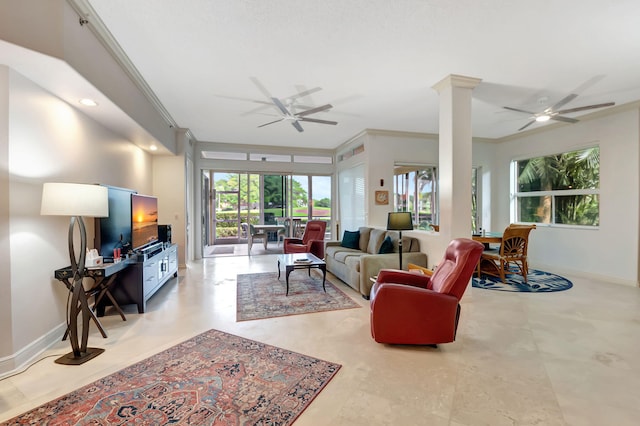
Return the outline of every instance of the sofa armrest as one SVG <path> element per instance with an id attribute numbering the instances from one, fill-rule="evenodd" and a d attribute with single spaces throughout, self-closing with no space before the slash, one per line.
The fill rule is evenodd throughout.
<path id="1" fill-rule="evenodd" d="M 369 278 L 376 276 L 381 269 L 398 269 L 399 265 L 399 253 L 389 253 L 387 254 L 365 254 L 360 257 L 360 291 L 363 296 L 368 298 L 373 284 Z M 420 265 L 426 265 L 427 259 L 426 253 L 418 252 L 403 253 L 403 264 L 406 268 L 406 263 L 412 263 Z"/>
<path id="2" fill-rule="evenodd" d="M 335 241 L 331 240 L 333 241 L 326 241 L 324 242 L 325 246 L 326 249 L 326 247 L 335 246 L 341 246 L 341 241 Z"/>

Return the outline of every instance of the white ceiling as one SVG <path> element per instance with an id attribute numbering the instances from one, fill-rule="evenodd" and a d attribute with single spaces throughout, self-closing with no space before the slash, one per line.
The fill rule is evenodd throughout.
<path id="1" fill-rule="evenodd" d="M 475 137 L 497 138 L 513 134 L 528 121 L 529 115 L 503 110 L 503 105 L 538 112 L 578 89 L 580 95 L 564 108 L 614 101 L 618 106 L 640 99 L 640 2 L 636 0 L 597 1 L 593 0 L 335 0 L 87 0 L 180 128 L 188 128 L 201 141 L 333 149 L 366 128 L 431 133 L 438 133 L 438 96 L 432 86 L 451 73 L 483 79 L 473 94 L 473 133 Z M 332 103 L 333 109 L 312 115 L 316 118 L 340 122 L 335 126 L 302 122 L 305 131 L 301 134 L 285 121 L 258 129 L 259 125 L 279 118 L 275 109 L 255 102 L 267 100 L 252 80 L 254 76 L 272 96 L 282 99 L 306 89 L 323 88 L 298 102 L 308 107 Z M 547 125 L 535 123 L 529 129 Z"/>

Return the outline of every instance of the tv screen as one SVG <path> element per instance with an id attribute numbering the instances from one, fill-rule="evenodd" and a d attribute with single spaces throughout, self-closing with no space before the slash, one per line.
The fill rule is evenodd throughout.
<path id="1" fill-rule="evenodd" d="M 95 218 L 95 247 L 99 249 L 99 253 L 106 258 L 112 257 L 114 249 L 118 248 L 122 249 L 122 254 L 127 253 L 131 248 L 131 194 L 135 192 L 129 189 L 107 186 L 108 190 L 108 197 L 109 213 L 108 217 L 100 218 Z"/>
<path id="2" fill-rule="evenodd" d="M 158 241 L 158 205 L 156 197 L 137 194 L 131 194 L 131 215 L 132 245 L 133 249 L 138 249 L 148 244 Z"/>

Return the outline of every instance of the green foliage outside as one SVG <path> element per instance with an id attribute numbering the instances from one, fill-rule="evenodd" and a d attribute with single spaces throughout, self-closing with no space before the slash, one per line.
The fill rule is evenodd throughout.
<path id="1" fill-rule="evenodd" d="M 238 237 L 238 191 L 240 199 L 240 222 L 259 224 L 260 198 L 260 180 L 257 174 L 229 174 L 227 179 L 215 179 L 215 188 L 217 192 L 216 219 L 216 238 Z M 264 215 L 266 220 L 287 215 L 284 208 L 286 201 L 284 186 L 286 181 L 284 177 L 276 175 L 264 175 Z M 292 217 L 308 218 L 308 193 L 298 181 L 292 180 L 293 204 Z M 312 217 L 316 218 L 323 217 L 331 217 L 331 200 L 327 198 L 319 200 L 313 200 L 313 206 Z"/>
<path id="2" fill-rule="evenodd" d="M 538 157 L 517 162 L 519 192 L 561 191 L 599 188 L 599 146 L 583 150 L 542 157 Z M 552 195 L 543 194 L 536 196 L 518 198 L 519 220 L 525 222 L 550 223 L 556 223 L 591 226 L 597 226 L 599 222 L 599 196 L 595 194 L 576 194 L 564 195 L 559 192 Z M 555 217 L 551 216 L 555 206 Z"/>

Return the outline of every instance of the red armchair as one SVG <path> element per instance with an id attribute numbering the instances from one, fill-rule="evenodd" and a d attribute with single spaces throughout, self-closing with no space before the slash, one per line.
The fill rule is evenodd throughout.
<path id="1" fill-rule="evenodd" d="M 459 301 L 463 295 L 473 274 L 484 248 L 483 244 L 469 239 L 461 238 L 452 240 L 447 248 L 444 256 L 432 276 L 407 271 L 384 269 L 380 271 L 376 282 L 371 290 L 370 307 L 371 332 L 375 342 L 397 344 L 419 344 L 432 345 L 451 342 L 455 340 L 460 310 Z"/>
<path id="2" fill-rule="evenodd" d="M 295 253 L 311 253 L 320 259 L 324 259 L 324 242 L 326 226 L 326 221 L 311 220 L 306 224 L 304 233 L 302 239 L 296 238 L 284 238 L 284 254 Z"/>

